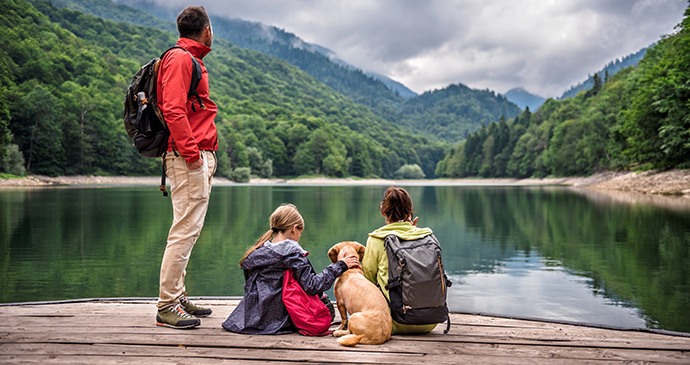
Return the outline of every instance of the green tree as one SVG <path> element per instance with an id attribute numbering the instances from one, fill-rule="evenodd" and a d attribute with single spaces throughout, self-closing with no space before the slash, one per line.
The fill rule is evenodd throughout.
<path id="1" fill-rule="evenodd" d="M 26 170 L 24 166 L 25 161 L 23 156 L 19 150 L 17 145 L 11 143 L 7 148 L 8 153 L 2 160 L 2 171 L 6 173 L 18 176 L 22 176 L 26 174 Z"/>
<path id="2" fill-rule="evenodd" d="M 56 176 L 62 173 L 63 151 L 61 142 L 62 134 L 58 122 L 58 99 L 41 85 L 37 85 L 34 89 L 20 100 L 15 123 L 16 129 L 25 133 L 16 136 L 17 141 L 21 143 L 25 152 L 26 169 L 34 173 Z"/>
<path id="3" fill-rule="evenodd" d="M 424 179 L 425 175 L 422 169 L 419 165 L 414 164 L 412 165 L 408 164 L 401 167 L 395 173 L 395 179 Z"/>

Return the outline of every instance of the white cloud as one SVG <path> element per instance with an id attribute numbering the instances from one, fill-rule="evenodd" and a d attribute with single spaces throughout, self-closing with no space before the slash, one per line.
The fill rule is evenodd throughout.
<path id="1" fill-rule="evenodd" d="M 546 97 L 557 96 L 616 58 L 621 58 L 659 40 L 661 35 L 673 32 L 674 26 L 682 20 L 688 0 L 527 0 L 519 1 L 497 0 L 303 0 L 297 1 L 263 0 L 244 1 L 232 0 L 209 0 L 202 3 L 210 13 L 260 22 L 282 28 L 310 42 L 329 48 L 345 61 L 357 67 L 389 76 L 418 92 L 444 87 L 453 83 L 463 83 L 478 89 L 489 88 L 501 93 L 518 86 Z M 181 0 L 166 0 L 166 4 L 183 6 L 188 4 Z"/>

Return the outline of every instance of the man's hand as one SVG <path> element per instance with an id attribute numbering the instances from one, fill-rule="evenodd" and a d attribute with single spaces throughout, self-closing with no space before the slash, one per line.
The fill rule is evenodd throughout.
<path id="1" fill-rule="evenodd" d="M 195 170 L 201 168 L 203 165 L 203 160 L 204 159 L 200 158 L 199 159 L 191 163 L 187 163 L 187 166 L 188 170 Z"/>

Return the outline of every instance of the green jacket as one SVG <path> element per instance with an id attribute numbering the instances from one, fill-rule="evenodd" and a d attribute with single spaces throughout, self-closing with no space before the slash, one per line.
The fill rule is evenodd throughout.
<path id="1" fill-rule="evenodd" d="M 412 240 L 421 238 L 433 233 L 430 228 L 419 228 L 414 226 L 408 222 L 399 222 L 386 225 L 370 233 L 367 240 L 365 253 L 362 262 L 362 269 L 365 277 L 370 281 L 379 287 L 386 299 L 389 300 L 389 292 L 385 288 L 388 281 L 388 260 L 386 251 L 384 245 L 384 240 L 386 236 L 393 234 L 402 239 L 407 240 Z M 401 334 L 424 333 L 431 331 L 436 327 L 436 324 L 426 325 L 404 325 L 393 321 L 392 330 L 392 334 Z"/>

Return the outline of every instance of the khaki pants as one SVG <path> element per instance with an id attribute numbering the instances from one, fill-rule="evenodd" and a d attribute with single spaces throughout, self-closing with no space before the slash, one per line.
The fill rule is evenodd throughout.
<path id="1" fill-rule="evenodd" d="M 208 206 L 213 175 L 216 169 L 216 157 L 214 151 L 200 151 L 204 162 L 202 167 L 196 170 L 188 170 L 183 156 L 176 157 L 172 151 L 165 154 L 166 174 L 170 181 L 173 212 L 173 221 L 169 233 L 160 271 L 160 289 L 158 307 L 160 309 L 179 303 L 179 297 L 185 293 L 185 287 L 184 282 L 187 264 L 193 247 L 199 236 L 203 226 Z"/>

